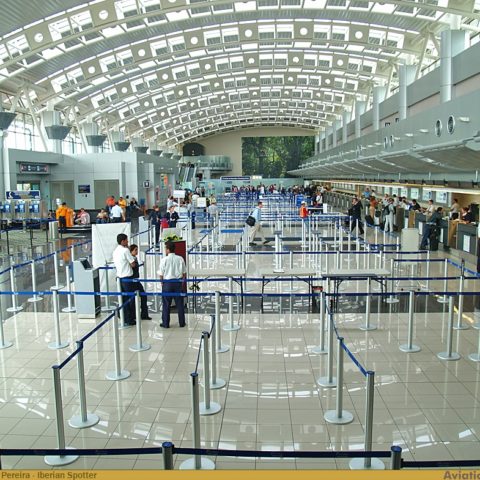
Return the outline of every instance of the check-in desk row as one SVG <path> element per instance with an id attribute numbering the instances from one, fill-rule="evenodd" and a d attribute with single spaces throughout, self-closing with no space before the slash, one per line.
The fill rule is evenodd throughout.
<path id="1" fill-rule="evenodd" d="M 477 224 L 465 224 L 445 218 L 441 220 L 440 229 L 440 242 L 446 246 L 460 250 L 473 255 L 477 255 Z M 427 219 L 425 214 L 411 211 L 405 211 L 405 225 L 411 227 L 419 228 L 419 234 L 422 235 L 424 230 Z"/>

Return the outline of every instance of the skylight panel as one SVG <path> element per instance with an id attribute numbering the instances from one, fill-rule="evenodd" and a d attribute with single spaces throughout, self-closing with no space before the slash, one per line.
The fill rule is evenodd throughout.
<path id="1" fill-rule="evenodd" d="M 188 11 L 186 10 L 181 10 L 183 11 L 171 12 L 166 14 L 167 19 L 171 22 L 175 22 L 188 19 L 189 18 Z"/>
<path id="2" fill-rule="evenodd" d="M 256 1 L 246 1 L 244 2 L 235 2 L 234 5 L 235 11 L 239 12 L 244 11 L 252 11 L 256 10 Z"/>

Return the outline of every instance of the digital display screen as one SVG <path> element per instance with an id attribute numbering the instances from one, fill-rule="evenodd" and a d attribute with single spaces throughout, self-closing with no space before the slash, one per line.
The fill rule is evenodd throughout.
<path id="1" fill-rule="evenodd" d="M 48 173 L 49 169 L 48 164 L 41 164 L 37 163 L 33 164 L 27 163 L 20 163 L 19 167 L 20 171 L 20 173 Z"/>
<path id="2" fill-rule="evenodd" d="M 78 185 L 78 193 L 80 194 L 91 193 L 90 187 L 89 183 L 88 185 Z"/>
<path id="3" fill-rule="evenodd" d="M 82 265 L 84 268 L 85 269 L 90 269 L 91 267 L 91 265 L 89 261 L 87 260 L 89 259 L 81 259 L 80 261 Z"/>

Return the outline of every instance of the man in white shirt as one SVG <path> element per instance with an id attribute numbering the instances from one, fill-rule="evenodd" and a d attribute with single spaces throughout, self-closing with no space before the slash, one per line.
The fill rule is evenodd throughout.
<path id="1" fill-rule="evenodd" d="M 186 278 L 186 266 L 183 257 L 175 255 L 175 243 L 167 240 L 165 247 L 167 255 L 161 260 L 158 273 L 162 282 L 162 293 L 174 293 L 178 294 L 182 293 Z M 172 299 L 175 298 L 175 303 L 177 308 L 180 328 L 185 326 L 184 298 L 177 296 L 173 297 L 169 296 L 163 296 L 162 299 L 163 306 L 161 327 L 165 328 L 169 328 L 170 324 L 170 310 Z"/>
<path id="2" fill-rule="evenodd" d="M 133 292 L 138 289 L 137 282 L 127 281 L 133 279 L 133 270 L 132 268 L 135 264 L 135 258 L 132 256 L 128 247 L 128 238 L 126 234 L 117 234 L 117 241 L 118 245 L 113 253 L 113 260 L 116 270 L 117 276 L 120 280 L 121 288 L 122 292 Z M 135 303 L 133 298 L 124 308 L 124 317 L 125 325 L 135 325 L 135 319 L 136 315 L 135 310 Z M 133 297 L 122 296 L 122 304 L 126 303 L 126 302 Z"/>
<path id="3" fill-rule="evenodd" d="M 249 245 L 252 246 L 256 245 L 255 240 L 257 234 L 263 240 L 263 244 L 269 243 L 269 240 L 266 239 L 263 233 L 261 222 L 261 209 L 263 208 L 263 204 L 260 200 L 257 205 L 254 209 L 250 215 L 255 218 L 255 224 L 251 227 L 249 232 L 250 238 Z"/>
<path id="4" fill-rule="evenodd" d="M 115 204 L 111 209 L 111 216 L 113 223 L 119 223 L 122 221 L 123 217 L 123 212 L 122 208 L 118 205 L 118 202 L 115 202 Z"/>

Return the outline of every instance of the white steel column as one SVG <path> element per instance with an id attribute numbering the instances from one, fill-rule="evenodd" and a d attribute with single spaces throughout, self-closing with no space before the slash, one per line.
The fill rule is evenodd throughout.
<path id="1" fill-rule="evenodd" d="M 367 102 L 363 101 L 356 101 L 355 106 L 355 138 L 360 138 L 361 134 L 361 115 L 366 112 L 365 111 Z"/>
<path id="2" fill-rule="evenodd" d="M 407 118 L 408 107 L 408 103 L 407 88 L 414 80 L 415 76 L 416 67 L 411 65 L 400 65 L 399 68 L 399 119 L 403 120 Z"/>
<path id="3" fill-rule="evenodd" d="M 452 58 L 467 48 L 468 44 L 468 37 L 466 31 L 458 30 L 445 30 L 441 32 L 440 56 L 441 61 L 440 99 L 442 104 L 452 99 Z"/>
<path id="4" fill-rule="evenodd" d="M 373 104 L 372 108 L 373 118 L 373 130 L 375 131 L 379 130 L 380 126 L 380 103 L 384 101 L 386 92 L 386 87 L 382 86 L 373 86 Z"/>
<path id="5" fill-rule="evenodd" d="M 342 114 L 342 144 L 346 144 L 348 139 L 348 130 L 347 128 L 351 118 L 351 114 L 349 111 L 345 110 Z"/>

